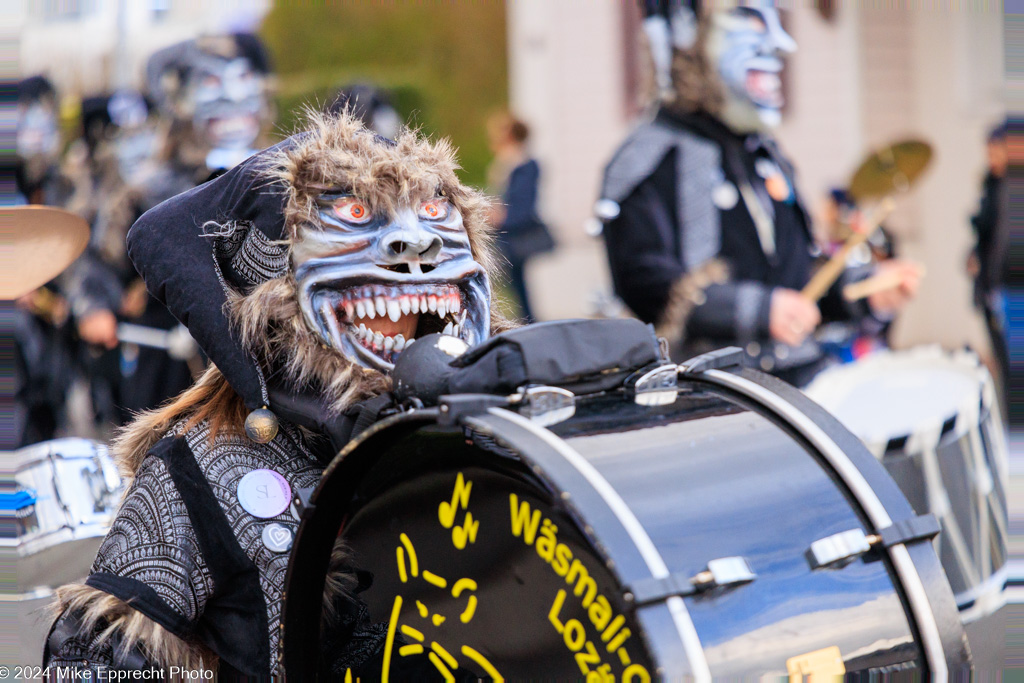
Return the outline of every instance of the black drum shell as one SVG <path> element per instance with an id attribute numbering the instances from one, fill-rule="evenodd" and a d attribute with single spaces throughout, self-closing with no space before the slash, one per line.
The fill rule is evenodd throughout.
<path id="1" fill-rule="evenodd" d="M 925 666 L 918 629 L 898 577 L 885 553 L 873 553 L 838 569 L 812 570 L 804 553 L 814 540 L 854 527 L 874 532 L 858 501 L 810 444 L 769 409 L 719 387 L 696 383 L 674 405 L 657 408 L 637 406 L 619 394 L 580 402 L 575 417 L 550 429 L 560 442 L 584 456 L 615 489 L 635 514 L 673 572 L 686 577 L 702 572 L 710 559 L 743 555 L 758 575 L 753 582 L 684 599 L 712 676 L 787 675 L 791 660 L 833 645 L 839 648 L 848 671 L 922 670 Z M 376 574 L 375 585 L 365 595 L 375 619 L 387 619 L 398 581 L 394 567 L 401 529 L 435 529 L 423 564 L 461 574 L 468 548 L 439 551 L 448 529 L 440 529 L 438 492 L 455 493 L 459 471 L 476 486 L 467 507 L 494 528 L 504 502 L 507 525 L 509 490 L 487 492 L 488 487 L 518 487 L 518 494 L 531 493 L 575 550 L 587 544 L 591 573 L 599 576 L 600 591 L 633 628 L 631 660 L 648 665 L 652 673 L 670 677 L 694 674 L 694 662 L 684 653 L 664 603 L 629 609 L 629 583 L 648 570 L 599 517 L 587 518 L 587 490 L 563 490 L 536 464 L 528 449 L 543 449 L 524 435 L 520 441 L 502 415 L 485 414 L 442 428 L 437 411 L 420 411 L 374 428 L 330 467 L 318 495 L 330 492 L 335 509 L 319 533 L 326 539 L 332 519 L 346 518 L 344 536 L 354 550 L 356 563 Z M 556 574 L 537 580 L 539 559 L 493 546 L 474 561 L 478 576 L 505 574 L 493 596 L 515 590 L 507 575 L 520 578 L 523 603 L 546 591 L 539 604 L 551 605 L 564 585 Z M 909 548 L 928 592 L 950 668 L 969 662 L 950 591 L 926 542 Z M 559 671 L 570 676 L 576 663 L 569 655 L 555 668 L 560 634 L 540 632 L 554 628 L 542 609 L 531 623 L 502 624 L 500 614 L 490 616 L 491 637 L 499 641 L 513 631 L 534 635 L 521 668 L 501 673 L 510 678 Z M 912 515 L 911 508 L 873 457 L 865 451 L 856 457 L 897 520 Z M 324 555 L 311 546 L 318 525 L 304 522 L 291 569 Z M 300 620 L 291 598 L 298 585 L 291 577 L 285 612 L 288 673 L 299 651 L 288 630 Z M 839 426 L 827 416 L 813 416 L 831 431 Z M 846 451 L 860 443 L 840 430 Z M 486 673 L 457 656 L 475 674 Z M 601 634 L 588 632 L 588 643 Z M 413 602 L 427 593 L 407 596 Z"/>

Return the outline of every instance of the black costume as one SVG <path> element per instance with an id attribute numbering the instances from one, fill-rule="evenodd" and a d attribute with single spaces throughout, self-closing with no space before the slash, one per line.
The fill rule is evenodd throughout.
<path id="1" fill-rule="evenodd" d="M 615 291 L 642 321 L 661 322 L 675 282 L 716 257 L 726 263 L 730 281 L 707 286 L 705 302 L 695 308 L 685 326 L 685 347 L 678 352 L 683 358 L 721 346 L 736 345 L 744 347 L 752 364 L 797 384 L 805 383 L 828 362 L 813 338 L 796 348 L 773 341 L 768 332 L 772 289 L 778 287 L 800 290 L 807 282 L 818 253 L 811 233 L 810 220 L 795 190 L 793 169 L 772 140 L 757 134 L 739 135 L 708 114 L 675 115 L 662 110 L 654 120 L 637 128 L 621 146 L 606 169 L 601 198 L 617 203 L 617 214 L 606 222 L 604 233 Z M 849 272 L 820 303 L 825 321 L 867 315 L 867 304 L 849 305 L 842 300 L 838 290 L 854 276 Z M 788 186 L 788 197 L 773 198 L 766 188 L 766 178 L 781 174 Z M 770 229 L 759 232 L 753 211 L 763 211 Z"/>
<path id="2" fill-rule="evenodd" d="M 983 312 L 991 341 L 993 353 L 1003 378 L 1005 405 L 1010 405 L 1007 383 L 1010 367 L 1009 353 L 1002 298 L 1010 275 L 1009 194 L 1006 179 L 989 171 L 984 180 L 982 196 L 978 211 L 971 219 L 976 238 L 974 250 L 977 260 L 978 272 L 974 285 L 974 304 Z"/>
<path id="3" fill-rule="evenodd" d="M 540 168 L 535 159 L 527 159 L 512 169 L 502 196 L 502 200 L 507 212 L 498 232 L 497 238 L 499 249 L 509 262 L 509 280 L 521 307 L 524 322 L 536 321 L 530 301 L 525 278 L 525 266 L 529 259 L 539 254 L 551 251 L 554 247 L 554 241 L 546 225 L 540 220 L 537 209 Z"/>
<path id="4" fill-rule="evenodd" d="M 137 141 L 131 138 L 146 140 L 148 106 L 139 94 L 124 91 L 108 96 L 97 96 L 83 101 L 84 140 L 90 163 L 90 205 L 86 213 L 92 227 L 89 247 L 68 272 L 68 290 L 72 316 L 79 321 L 99 311 L 108 311 L 124 322 L 166 332 L 179 324 L 164 306 L 148 295 L 140 312 L 124 310 L 125 295 L 142 284 L 126 252 L 125 241 L 129 226 L 148 209 L 167 198 L 194 186 L 197 181 L 184 175 L 175 176 L 176 182 L 166 186 L 153 183 L 153 176 L 142 173 L 145 180 L 141 185 L 137 174 L 144 171 L 153 172 L 154 162 L 145 151 L 127 163 L 124 147 Z M 154 408 L 188 387 L 192 380 L 192 372 L 184 360 L 172 358 L 162 349 L 123 343 L 110 350 L 84 345 L 81 351 L 81 362 L 90 381 L 94 408 L 98 420 L 122 425 L 135 413 Z"/>

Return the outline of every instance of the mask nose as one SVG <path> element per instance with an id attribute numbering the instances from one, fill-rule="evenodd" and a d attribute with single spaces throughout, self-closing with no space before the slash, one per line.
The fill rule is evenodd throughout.
<path id="1" fill-rule="evenodd" d="M 795 41 L 785 30 L 782 26 L 778 12 L 775 8 L 764 10 L 764 18 L 767 25 L 767 41 L 770 51 L 774 51 L 782 54 L 791 54 L 797 51 L 797 45 Z"/>
<path id="2" fill-rule="evenodd" d="M 424 263 L 431 264 L 435 262 L 442 248 L 442 241 L 439 236 L 420 229 L 406 229 L 392 230 L 382 238 L 380 246 L 381 254 L 386 264 L 411 263 Z"/>
<path id="3" fill-rule="evenodd" d="M 778 30 L 773 36 L 775 49 L 779 52 L 785 54 L 791 54 L 797 51 L 797 45 L 794 39 L 783 29 L 780 26 Z"/>

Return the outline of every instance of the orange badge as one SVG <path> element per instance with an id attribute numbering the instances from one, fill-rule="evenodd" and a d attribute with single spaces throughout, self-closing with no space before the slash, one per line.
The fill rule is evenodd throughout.
<path id="1" fill-rule="evenodd" d="M 765 179 L 765 186 L 770 196 L 776 201 L 782 202 L 789 199 L 791 192 L 790 185 L 782 173 L 776 173 Z"/>

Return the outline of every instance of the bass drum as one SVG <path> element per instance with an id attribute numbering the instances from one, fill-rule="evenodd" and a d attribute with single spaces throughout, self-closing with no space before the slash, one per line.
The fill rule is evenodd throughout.
<path id="1" fill-rule="evenodd" d="M 951 590 L 930 542 L 938 523 L 916 514 L 882 467 L 854 436 L 799 392 L 767 375 L 735 368 L 690 372 L 680 366 L 678 396 L 662 382 L 661 403 L 619 391 L 575 398 L 575 413 L 546 428 L 490 396 L 450 397 L 437 408 L 415 410 L 382 421 L 350 443 L 327 470 L 315 492 L 298 496 L 302 520 L 289 568 L 284 615 L 284 665 L 288 675 L 302 681 L 318 674 L 320 608 L 329 557 L 338 533 L 352 550 L 352 563 L 374 575 L 372 586 L 361 595 L 375 620 L 388 624 L 382 680 L 408 656 L 427 662 L 445 679 L 464 674 L 497 680 L 539 678 L 597 681 L 708 680 L 718 677 L 905 673 L 940 682 L 970 666 L 970 656 Z"/>

